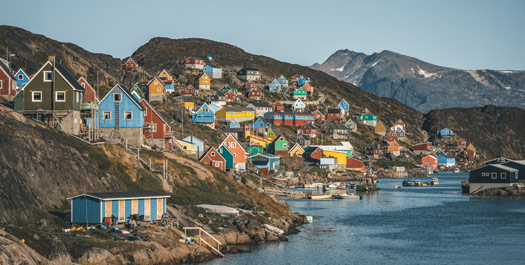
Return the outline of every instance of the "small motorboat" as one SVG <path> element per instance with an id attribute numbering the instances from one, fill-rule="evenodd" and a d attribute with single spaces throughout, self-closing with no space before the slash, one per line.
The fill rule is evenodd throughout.
<path id="1" fill-rule="evenodd" d="M 402 186 L 406 186 L 410 187 L 412 186 L 416 186 L 415 181 L 411 180 L 405 180 L 402 182 Z"/>
<path id="2" fill-rule="evenodd" d="M 350 194 L 344 193 L 342 194 L 334 194 L 333 197 L 335 199 L 340 199 L 357 200 L 361 200 L 362 198 L 362 196 L 359 196 L 353 193 L 348 193 Z"/>
<path id="3" fill-rule="evenodd" d="M 456 173 L 460 173 L 461 172 L 459 168 L 455 168 L 453 172 Z"/>
<path id="4" fill-rule="evenodd" d="M 311 194 L 310 199 L 315 200 L 327 200 L 332 199 L 332 195 L 328 194 L 324 194 L 326 195 L 312 195 Z"/>
<path id="5" fill-rule="evenodd" d="M 438 185 L 439 183 L 439 182 L 438 178 L 432 178 L 431 182 L 430 180 L 431 185 Z"/>

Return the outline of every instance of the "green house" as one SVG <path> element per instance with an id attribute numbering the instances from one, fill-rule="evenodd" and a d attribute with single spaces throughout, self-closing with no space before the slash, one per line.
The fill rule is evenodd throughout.
<path id="1" fill-rule="evenodd" d="M 130 90 L 131 92 L 135 92 L 140 95 L 142 94 L 142 90 L 140 88 L 138 84 L 135 84 Z"/>
<path id="2" fill-rule="evenodd" d="M 263 154 L 263 147 L 261 146 L 248 146 L 247 148 L 247 152 L 251 155 Z"/>
<path id="3" fill-rule="evenodd" d="M 373 115 L 370 113 L 366 113 L 360 116 L 357 116 L 357 120 L 366 125 L 371 126 L 376 126 L 377 124 L 377 117 Z"/>
<path id="4" fill-rule="evenodd" d="M 233 169 L 234 167 L 234 156 L 227 148 L 222 145 L 218 148 L 218 151 L 220 154 L 225 160 L 225 167 L 228 171 L 228 169 Z"/>
<path id="5" fill-rule="evenodd" d="M 61 65 L 57 63 L 53 66 L 52 61 L 47 61 L 26 85 L 24 89 L 23 101 L 24 111 L 33 111 L 40 110 L 69 111 L 73 110 L 80 111 L 84 96 L 85 90 L 77 81 L 69 71 Z"/>
<path id="6" fill-rule="evenodd" d="M 272 143 L 268 144 L 267 148 L 268 148 L 269 151 L 276 155 L 284 156 L 288 156 L 289 144 L 285 137 L 281 135 L 282 136 L 277 137 Z"/>
<path id="7" fill-rule="evenodd" d="M 293 96 L 294 98 L 298 98 L 305 99 L 307 96 L 307 91 L 303 88 L 301 87 L 297 89 L 293 92 Z"/>

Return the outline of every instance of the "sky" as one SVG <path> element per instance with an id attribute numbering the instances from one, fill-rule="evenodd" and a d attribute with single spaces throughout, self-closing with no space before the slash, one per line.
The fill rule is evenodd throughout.
<path id="1" fill-rule="evenodd" d="M 153 37 L 184 38 L 199 37 L 227 43 L 237 46 L 251 53 L 268 56 L 282 61 L 304 65 L 322 62 L 339 49 L 347 49 L 368 54 L 388 50 L 411 56 L 437 65 L 466 69 L 525 70 L 525 0 L 447 0 L 431 1 L 413 0 L 309 1 L 284 0 L 240 1 L 218 0 L 181 1 L 91 0 L 87 1 L 37 0 L 31 1 L 17 0 L 13 1 L 3 1 L 1 9 L 14 11 L 1 13 L 0 24 L 15 26 L 64 42 L 74 43 L 91 52 L 104 53 L 120 58 L 127 57 Z"/>

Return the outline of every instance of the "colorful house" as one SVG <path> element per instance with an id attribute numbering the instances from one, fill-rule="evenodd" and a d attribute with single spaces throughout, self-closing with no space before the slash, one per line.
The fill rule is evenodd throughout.
<path id="1" fill-rule="evenodd" d="M 394 141 L 399 140 L 399 138 L 397 134 L 392 130 L 390 130 L 385 139 L 388 144 L 390 144 Z"/>
<path id="2" fill-rule="evenodd" d="M 309 145 L 312 147 L 317 147 L 324 151 L 332 151 L 343 152 L 345 153 L 347 157 L 349 157 L 353 156 L 353 146 L 349 143 L 351 142 L 341 142 L 337 145 Z"/>
<path id="3" fill-rule="evenodd" d="M 461 138 L 457 140 L 456 143 L 457 148 L 466 148 L 467 144 L 466 146 L 466 140 L 463 139 Z"/>
<path id="4" fill-rule="evenodd" d="M 140 102 L 135 99 L 131 94 L 128 89 L 121 84 L 117 84 L 112 88 L 100 102 L 99 107 L 99 115 L 98 119 L 99 123 L 98 130 L 102 137 L 106 139 L 118 139 L 122 138 L 126 139 L 129 145 L 138 146 L 142 146 L 143 144 L 144 111 L 145 109 Z"/>
<path id="5" fill-rule="evenodd" d="M 199 90 L 210 90 L 211 86 L 211 81 L 209 77 L 206 73 L 200 73 L 195 79 L 195 84 Z"/>
<path id="6" fill-rule="evenodd" d="M 375 134 L 381 135 L 382 136 L 386 136 L 386 133 L 387 129 L 383 122 L 379 121 L 378 121 L 375 127 Z"/>
<path id="7" fill-rule="evenodd" d="M 275 102 L 272 106 L 272 110 L 275 112 L 284 112 L 284 107 L 281 103 L 277 101 L 278 102 Z"/>
<path id="8" fill-rule="evenodd" d="M 311 139 L 308 135 L 299 134 L 296 140 L 297 143 L 303 147 L 311 145 Z"/>
<path id="9" fill-rule="evenodd" d="M 271 126 L 271 125 L 265 121 L 264 120 L 262 117 L 258 117 L 256 121 L 250 124 L 250 127 L 255 130 L 266 130 L 272 127 Z"/>
<path id="10" fill-rule="evenodd" d="M 234 120 L 241 122 L 247 121 L 254 120 L 255 116 L 255 112 L 253 109 L 247 108 L 235 108 L 225 107 L 215 113 L 216 119 L 219 121 L 226 122 L 230 122 Z"/>
<path id="11" fill-rule="evenodd" d="M 179 91 L 179 94 L 182 96 L 191 96 L 198 95 L 198 91 L 193 85 L 189 84 L 189 85 Z"/>
<path id="12" fill-rule="evenodd" d="M 246 67 L 237 72 L 237 75 L 240 79 L 248 81 L 253 81 L 258 80 L 261 78 L 260 74 L 258 70 L 254 68 L 248 68 Z"/>
<path id="13" fill-rule="evenodd" d="M 314 138 L 317 136 L 318 132 L 318 128 L 314 125 L 310 123 L 306 123 L 308 124 L 305 124 L 298 129 L 297 134 L 300 134 L 309 136 L 310 138 Z"/>
<path id="14" fill-rule="evenodd" d="M 269 105 L 265 103 L 251 103 L 245 107 L 255 110 L 256 116 L 259 117 L 263 117 L 265 113 L 273 111 L 272 110 L 272 106 Z"/>
<path id="15" fill-rule="evenodd" d="M 450 158 L 443 156 L 439 156 L 438 159 L 438 164 L 439 166 L 450 167 L 455 167 L 456 161 L 455 163 L 455 158 L 452 157 Z"/>
<path id="16" fill-rule="evenodd" d="M 288 142 L 285 137 L 281 135 L 282 136 L 277 137 L 272 143 L 267 145 L 268 151 L 271 152 L 276 155 L 283 156 L 287 156 L 288 154 L 289 146 Z"/>
<path id="17" fill-rule="evenodd" d="M 130 56 L 122 66 L 122 69 L 127 70 L 131 70 L 135 71 L 138 70 L 139 66 Z"/>
<path id="18" fill-rule="evenodd" d="M 209 65 L 207 65 L 203 68 L 203 72 L 207 74 L 210 78 L 215 79 L 221 79 L 222 77 L 222 70 L 221 68 L 213 67 Z"/>
<path id="19" fill-rule="evenodd" d="M 223 171 L 226 171 L 226 161 L 214 147 L 210 147 L 207 151 L 201 158 L 199 161 L 200 162 L 219 169 Z"/>
<path id="20" fill-rule="evenodd" d="M 247 152 L 251 155 L 262 154 L 263 152 L 263 147 L 261 146 L 248 146 L 247 148 Z"/>
<path id="21" fill-rule="evenodd" d="M 281 87 L 285 88 L 288 87 L 288 81 L 283 75 L 279 75 L 281 76 L 277 79 L 281 86 Z"/>
<path id="22" fill-rule="evenodd" d="M 325 113 L 325 118 L 327 121 L 331 121 L 340 122 L 344 116 L 343 117 L 342 110 L 343 109 L 337 108 L 329 108 L 326 114 Z"/>
<path id="23" fill-rule="evenodd" d="M 293 98 L 298 99 L 300 99 L 305 100 L 307 97 L 307 93 L 305 89 L 301 87 L 297 89 L 293 92 Z"/>
<path id="24" fill-rule="evenodd" d="M 149 102 L 158 101 L 162 102 L 164 98 L 164 93 L 166 92 L 165 87 L 165 83 L 157 76 L 156 76 L 148 82 L 148 96 Z"/>
<path id="25" fill-rule="evenodd" d="M 357 116 L 357 120 L 363 124 L 368 125 L 366 126 L 371 126 L 375 127 L 377 124 L 377 117 L 373 115 L 370 113 L 364 113 L 363 115 Z"/>
<path id="26" fill-rule="evenodd" d="M 165 88 L 165 92 L 171 94 L 171 93 L 175 92 L 175 85 L 173 80 L 164 80 Z"/>
<path id="27" fill-rule="evenodd" d="M 173 138 L 174 147 L 175 145 L 179 150 L 183 151 L 188 155 L 196 155 L 197 153 L 197 146 L 194 144 L 186 141 Z"/>
<path id="28" fill-rule="evenodd" d="M 237 99 L 237 94 L 231 90 L 230 90 L 225 93 L 225 98 L 226 102 L 232 102 L 237 101 L 238 97 Z"/>
<path id="29" fill-rule="evenodd" d="M 266 132 L 265 137 L 265 138 L 271 142 L 273 142 L 277 137 L 277 136 L 272 129 L 270 129 Z"/>
<path id="30" fill-rule="evenodd" d="M 247 96 L 249 99 L 254 100 L 260 101 L 261 100 L 263 96 L 263 92 L 259 89 L 255 87 L 253 88 L 251 88 L 248 93 Z"/>
<path id="31" fill-rule="evenodd" d="M 228 125 L 230 129 L 231 128 L 240 128 L 240 123 L 238 121 L 234 120 Z"/>
<path id="32" fill-rule="evenodd" d="M 308 80 L 305 77 L 301 75 L 298 79 L 297 81 L 297 85 L 300 86 L 304 86 L 307 82 L 308 84 Z"/>
<path id="33" fill-rule="evenodd" d="M 198 69 L 202 70 L 204 67 L 204 60 L 200 59 L 198 59 L 191 57 L 189 57 L 184 60 L 184 64 L 185 68 Z"/>
<path id="34" fill-rule="evenodd" d="M 67 198 L 71 203 L 71 223 L 80 224 L 100 224 L 105 223 L 105 219 L 110 219 L 116 217 L 117 222 L 123 223 L 129 218 L 136 215 L 144 217 L 144 221 L 160 220 L 166 212 L 166 200 L 171 195 L 154 191 L 136 191 L 134 192 L 117 192 L 87 193 Z"/>
<path id="35" fill-rule="evenodd" d="M 252 81 L 247 81 L 244 86 L 245 90 L 249 91 L 250 90 L 256 87 L 254 82 Z"/>
<path id="36" fill-rule="evenodd" d="M 195 101 L 192 97 L 188 96 L 184 96 L 180 97 L 179 101 L 183 104 L 184 108 L 191 111 L 195 106 Z"/>
<path id="37" fill-rule="evenodd" d="M 441 137 L 449 137 L 454 136 L 454 133 L 449 128 L 446 128 L 442 129 L 438 131 L 437 130 L 437 135 Z"/>
<path id="38" fill-rule="evenodd" d="M 149 145 L 154 146 L 158 146 L 164 149 L 172 149 L 172 134 L 171 127 L 165 119 L 143 98 L 140 102 L 144 109 L 144 128 L 143 133 L 145 138 Z"/>
<path id="39" fill-rule="evenodd" d="M 273 92 L 277 93 L 281 92 L 281 84 L 277 81 L 279 80 L 274 79 L 269 85 L 268 87 L 270 92 Z"/>
<path id="40" fill-rule="evenodd" d="M 314 87 L 309 83 L 307 83 L 309 82 L 305 83 L 302 87 L 305 91 L 311 95 L 313 95 L 314 91 Z"/>
<path id="41" fill-rule="evenodd" d="M 320 122 L 320 121 L 324 121 L 325 120 L 325 116 L 320 110 L 316 110 L 312 112 L 313 117 L 314 115 L 314 120 Z"/>
<path id="42" fill-rule="evenodd" d="M 336 106 L 342 110 L 344 115 L 346 115 L 349 111 L 349 105 L 345 99 L 342 99 L 340 103 Z"/>
<path id="43" fill-rule="evenodd" d="M 475 155 L 477 151 L 476 149 L 473 145 L 472 143 L 467 146 L 467 150 L 471 150 Z"/>
<path id="44" fill-rule="evenodd" d="M 397 135 L 399 140 L 403 141 L 407 138 L 406 137 L 405 129 L 400 127 L 393 127 L 390 129 L 394 129 L 395 134 Z"/>
<path id="45" fill-rule="evenodd" d="M 247 153 L 246 151 L 240 143 L 232 136 L 227 136 L 223 142 L 220 144 L 225 147 L 233 154 L 234 158 L 234 169 L 237 171 L 244 171 L 246 168 L 247 157 Z"/>
<path id="46" fill-rule="evenodd" d="M 250 135 L 249 140 L 249 145 L 252 146 L 260 146 L 264 148 L 267 148 L 268 143 L 270 143 L 272 142 L 268 139 L 267 139 L 264 137 L 256 135 Z"/>
<path id="47" fill-rule="evenodd" d="M 264 119 L 269 123 L 275 125 L 297 126 L 301 126 L 307 123 L 314 123 L 313 115 L 306 113 L 292 113 L 272 112 L 268 112 L 264 114 Z"/>
<path id="48" fill-rule="evenodd" d="M 275 155 L 269 154 L 258 154 L 249 157 L 249 161 L 257 168 L 261 170 L 261 174 L 263 175 L 267 175 L 270 171 L 274 171 L 279 169 L 280 167 L 280 157 Z"/>
<path id="49" fill-rule="evenodd" d="M 433 147 L 431 142 L 427 142 L 423 143 L 417 144 L 413 146 L 413 151 L 415 155 L 427 155 L 432 153 Z"/>
<path id="50" fill-rule="evenodd" d="M 346 152 L 342 151 L 335 151 L 323 150 L 322 152 L 324 157 L 330 157 L 335 158 L 335 166 L 336 170 L 340 170 L 342 171 L 346 170 L 346 166 L 347 156 Z"/>
<path id="51" fill-rule="evenodd" d="M 135 92 L 140 95 L 142 94 L 142 90 L 137 83 L 130 89 L 131 92 Z"/>
<path id="52" fill-rule="evenodd" d="M 318 147 L 312 146 L 310 146 L 304 149 L 305 151 L 303 154 L 303 158 L 308 161 L 313 162 L 319 162 L 323 155 L 323 151 Z"/>
<path id="53" fill-rule="evenodd" d="M 366 172 L 366 168 L 365 164 L 361 161 L 354 158 L 349 157 L 347 158 L 346 169 L 354 171 L 358 171 L 363 173 Z"/>
<path id="54" fill-rule="evenodd" d="M 97 102 L 99 101 L 97 97 L 96 96 L 96 92 L 93 88 L 82 75 L 78 80 L 78 82 L 85 90 L 84 99 L 83 103 Z"/>
<path id="55" fill-rule="evenodd" d="M 297 112 L 304 112 L 306 108 L 306 104 L 300 99 L 298 99 L 292 104 L 291 109 L 292 111 Z"/>
<path id="56" fill-rule="evenodd" d="M 403 130 L 403 132 L 406 128 L 406 126 L 404 122 L 400 119 L 398 119 L 395 124 L 391 126 L 395 129 L 393 130 Z"/>
<path id="57" fill-rule="evenodd" d="M 183 139 L 183 141 L 190 143 L 194 145 L 195 145 L 195 150 L 198 155 L 202 154 L 205 151 L 204 146 L 204 142 L 201 140 L 192 135 Z"/>
<path id="58" fill-rule="evenodd" d="M 1 96 L 11 101 L 16 95 L 17 91 L 17 80 L 14 78 L 16 77 L 11 74 L 11 71 L 9 67 L 2 61 L 0 61 L 0 96 Z"/>
<path id="59" fill-rule="evenodd" d="M 16 73 L 15 75 L 16 83 L 16 89 L 19 90 L 23 89 L 23 88 L 30 80 L 29 76 L 20 68 Z"/>
<path id="60" fill-rule="evenodd" d="M 288 155 L 291 157 L 302 157 L 304 153 L 304 149 L 297 143 L 295 143 L 290 149 L 288 152 Z"/>
<path id="61" fill-rule="evenodd" d="M 220 154 L 225 160 L 225 165 L 226 171 L 228 171 L 234 169 L 234 155 L 225 147 L 221 145 L 218 149 L 218 151 Z"/>
<path id="62" fill-rule="evenodd" d="M 437 167 L 438 163 L 438 159 L 434 156 L 432 155 L 428 155 L 424 157 L 423 157 L 421 161 L 422 166 L 427 167 Z"/>
<path id="63" fill-rule="evenodd" d="M 391 154 L 392 156 L 396 157 L 400 155 L 401 153 L 401 147 L 397 141 L 398 140 L 394 140 L 392 143 L 391 142 L 387 148 L 387 152 Z"/>
<path id="64" fill-rule="evenodd" d="M 196 123 L 201 123 L 210 124 L 212 125 L 212 127 L 215 122 L 215 115 L 212 111 L 208 105 L 209 104 L 204 103 L 195 114 L 192 115 L 192 121 Z"/>
<path id="65" fill-rule="evenodd" d="M 167 80 L 173 81 L 174 79 L 172 75 L 165 69 L 164 69 L 158 74 L 160 75 L 158 75 L 160 79 L 164 81 L 169 81 Z"/>

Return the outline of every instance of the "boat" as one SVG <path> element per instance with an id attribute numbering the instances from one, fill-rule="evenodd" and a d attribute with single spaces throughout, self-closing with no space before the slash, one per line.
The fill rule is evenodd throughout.
<path id="1" fill-rule="evenodd" d="M 438 178 L 432 178 L 431 183 L 431 185 L 438 185 L 439 183 L 439 182 Z"/>
<path id="2" fill-rule="evenodd" d="M 362 198 L 362 196 L 359 196 L 353 193 L 347 194 L 348 193 L 345 193 L 341 194 L 337 194 L 337 197 L 341 199 L 356 200 L 361 200 Z"/>
<path id="3" fill-rule="evenodd" d="M 359 181 L 356 187 L 356 191 L 372 191 L 379 190 L 378 185 L 378 181 L 377 183 L 376 177 L 365 177 L 361 178 L 357 178 L 358 182 Z"/>
<path id="4" fill-rule="evenodd" d="M 422 186 L 422 184 L 420 180 L 415 180 L 414 183 L 415 181 L 415 186 Z"/>
<path id="5" fill-rule="evenodd" d="M 460 173 L 461 172 L 459 168 L 455 168 L 453 172 L 456 173 Z"/>
<path id="6" fill-rule="evenodd" d="M 315 200 L 325 200 L 332 199 L 332 195 L 328 194 L 324 194 L 326 195 L 312 195 L 311 194 L 310 199 Z"/>

